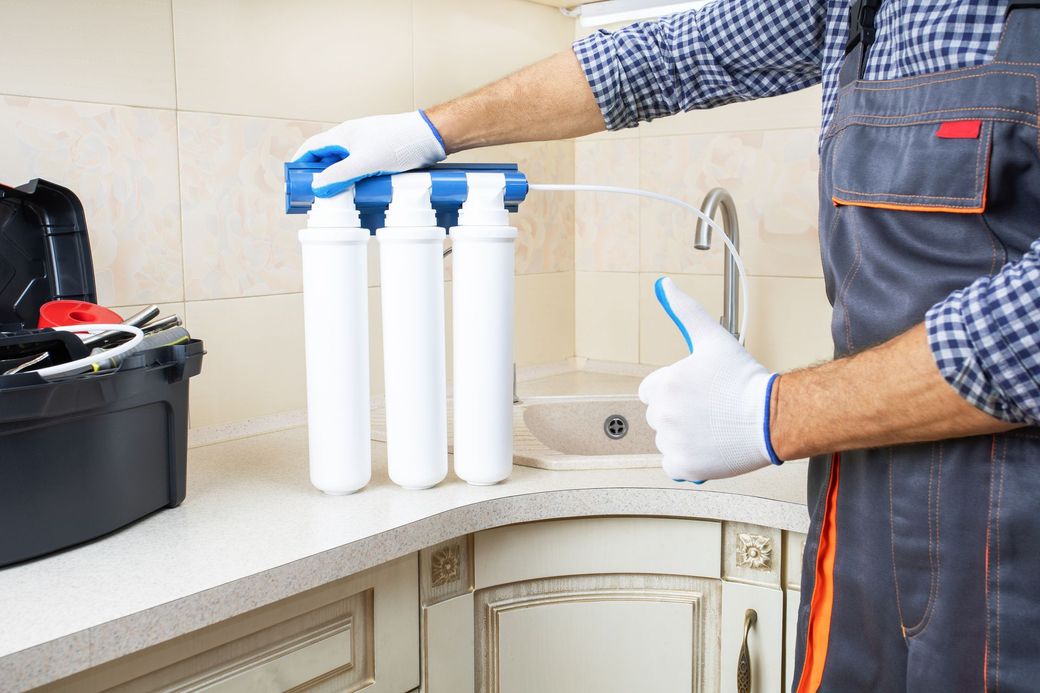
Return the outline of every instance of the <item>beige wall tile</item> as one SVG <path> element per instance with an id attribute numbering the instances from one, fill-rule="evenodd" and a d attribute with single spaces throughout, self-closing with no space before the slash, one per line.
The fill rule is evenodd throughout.
<path id="1" fill-rule="evenodd" d="M 598 360 L 634 363 L 639 363 L 639 319 L 640 279 L 637 273 L 579 272 L 575 275 L 575 339 L 577 356 Z"/>
<path id="2" fill-rule="evenodd" d="M 191 425 L 197 427 L 225 423 L 298 409 L 305 407 L 305 372 L 302 294 L 285 295 L 210 301 L 189 301 L 186 306 L 188 328 L 193 336 L 204 341 L 207 351 L 201 374 L 191 382 Z"/>
<path id="3" fill-rule="evenodd" d="M 548 363 L 569 358 L 575 354 L 574 274 L 570 272 L 517 276 L 516 291 L 515 358 L 518 365 Z"/>
<path id="4" fill-rule="evenodd" d="M 370 390 L 373 395 L 381 395 L 385 392 L 383 362 L 382 337 L 381 293 L 379 287 L 370 287 L 369 292 L 369 350 Z"/>
<path id="5" fill-rule="evenodd" d="M 718 186 L 728 189 L 735 200 L 741 232 L 741 254 L 750 275 L 822 277 L 817 232 L 818 129 L 809 128 L 769 131 L 645 138 L 640 141 L 640 180 L 643 188 L 672 195 L 698 206 L 709 189 Z M 722 271 L 722 243 L 714 239 L 711 251 L 695 251 L 692 246 L 695 222 L 693 215 L 671 205 L 642 201 L 641 206 L 640 253 L 643 272 L 717 273 Z"/>
<path id="6" fill-rule="evenodd" d="M 516 248 L 516 273 L 521 274 L 551 273 L 574 270 L 574 246 L 575 209 L 574 193 L 532 191 L 521 205 L 519 213 L 510 218 L 519 231 Z M 448 161 L 459 162 L 477 162 L 516 163 L 531 183 L 573 183 L 575 169 L 574 142 L 562 141 L 501 146 L 463 152 L 452 156 Z"/>
<path id="7" fill-rule="evenodd" d="M 822 277 L 818 228 L 819 200 L 818 184 L 819 168 L 818 143 L 819 130 L 816 128 L 764 131 L 751 192 L 747 192 L 746 207 L 750 207 L 750 215 L 741 223 L 742 255 L 752 275 Z"/>
<path id="8" fill-rule="evenodd" d="M 178 200 L 175 116 L 172 111 L 134 108 L 21 97 L 0 97 L 0 161 L 4 162 L 3 179 L 18 186 L 32 178 L 43 178 L 72 189 L 83 202 L 90 237 L 99 301 L 107 305 L 123 305 L 147 302 L 173 302 L 183 300 L 180 222 Z"/>
<path id="9" fill-rule="evenodd" d="M 306 225 L 306 215 L 285 215 L 283 163 L 300 141 L 321 129 L 321 124 L 257 118 L 179 112 L 181 193 L 184 223 L 186 293 L 189 301 L 301 291 L 301 268 L 296 231 Z"/>
<path id="10" fill-rule="evenodd" d="M 178 103 L 181 109 L 335 122 L 361 116 L 412 109 L 412 21 L 410 0 L 298 0 L 290 3 L 277 0 L 174 0 Z"/>
<path id="11" fill-rule="evenodd" d="M 577 193 L 575 199 L 575 269 L 590 271 L 639 272 L 639 220 L 640 198 L 626 195 L 598 193 Z M 584 184 L 600 184 L 639 188 L 639 140 L 623 139 L 610 141 L 584 141 L 575 143 L 575 181 Z"/>
<path id="12" fill-rule="evenodd" d="M 770 370 L 787 370 L 831 358 L 832 348 L 829 331 L 830 309 L 824 291 L 823 280 L 816 278 L 752 277 L 750 281 L 751 309 L 748 326 L 747 349 Z M 641 274 L 640 282 L 640 362 L 653 365 L 668 365 L 688 355 L 685 343 L 674 324 L 659 305 L 654 294 L 654 283 L 659 275 Z M 685 291 L 702 303 L 712 315 L 721 315 L 723 285 L 720 277 L 670 274 L 671 278 Z"/>
<path id="13" fill-rule="evenodd" d="M 730 191 L 734 198 L 742 228 L 748 223 L 752 209 L 751 203 L 759 156 L 763 140 L 763 133 L 751 133 L 643 138 L 640 142 L 640 182 L 644 189 L 673 196 L 698 207 L 709 189 L 720 186 Z M 663 202 L 641 201 L 640 230 L 640 271 L 652 272 L 708 274 L 721 273 L 723 266 L 722 242 L 714 238 L 711 251 L 697 251 L 693 247 L 696 218 L 690 212 Z"/>
<path id="14" fill-rule="evenodd" d="M 752 299 L 752 310 L 749 323 L 747 345 L 750 352 L 771 370 L 787 370 L 830 359 L 833 354 L 833 345 L 830 335 L 831 308 L 826 298 L 823 279 L 814 278 L 794 278 L 752 277 L 750 284 Z"/>
<path id="15" fill-rule="evenodd" d="M 78 0 L 0 0 L 5 31 L 0 44 L 0 93 L 165 108 L 175 108 L 173 40 L 170 0 L 97 0 L 89 3 Z"/>
<path id="16" fill-rule="evenodd" d="M 703 109 L 659 119 L 640 126 L 639 131 L 642 136 L 661 136 L 687 134 L 724 133 L 793 128 L 819 128 L 822 116 L 822 89 L 818 86 L 792 93 L 709 109 Z"/>
<path id="17" fill-rule="evenodd" d="M 427 107 L 461 95 L 570 46 L 573 39 L 573 21 L 555 9 L 520 0 L 418 0 L 414 5 L 414 41 L 415 107 Z"/>
<path id="18" fill-rule="evenodd" d="M 655 293 L 655 283 L 661 274 L 640 274 L 639 279 L 640 355 L 640 363 L 652 365 L 668 365 L 690 354 L 682 335 L 657 301 Z M 721 316 L 723 284 L 720 276 L 668 274 L 680 288 L 702 303 L 711 314 Z"/>

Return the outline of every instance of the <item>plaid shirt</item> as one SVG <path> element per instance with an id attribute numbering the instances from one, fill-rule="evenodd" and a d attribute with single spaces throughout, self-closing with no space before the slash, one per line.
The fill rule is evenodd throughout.
<path id="1" fill-rule="evenodd" d="M 609 130 L 616 130 L 667 115 L 791 92 L 823 82 L 823 129 L 828 125 L 835 105 L 838 75 L 847 39 L 848 0 L 718 0 L 702 9 L 636 24 L 615 32 L 599 31 L 573 44 Z M 930 344 L 941 374 L 964 398 L 986 413 L 1009 422 L 1040 424 L 1040 325 L 1036 308 L 1040 303 L 1040 240 L 1019 261 L 1007 264 L 997 275 L 983 277 L 929 309 L 925 319 Z M 877 19 L 878 33 L 865 67 L 865 79 L 892 79 L 975 65 L 992 60 L 1003 28 L 1007 0 L 890 0 L 882 4 Z"/>

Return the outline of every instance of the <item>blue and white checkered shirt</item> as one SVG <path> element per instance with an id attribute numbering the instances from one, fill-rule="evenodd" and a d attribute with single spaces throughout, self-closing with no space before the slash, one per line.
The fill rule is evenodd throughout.
<path id="1" fill-rule="evenodd" d="M 791 92 L 823 82 L 823 129 L 831 121 L 836 97 L 838 76 L 847 40 L 848 0 L 718 0 L 705 8 L 634 25 L 615 32 L 599 31 L 573 44 L 609 130 L 616 130 L 667 115 Z M 1040 239 L 1020 261 L 1006 265 L 997 275 L 983 277 L 931 308 L 925 318 L 930 343 L 941 373 L 965 399 L 992 416 L 1014 423 L 1040 423 Z M 882 4 L 876 22 L 879 30 L 865 67 L 865 79 L 892 79 L 975 65 L 992 60 L 1002 31 L 1007 0 L 890 0 Z"/>

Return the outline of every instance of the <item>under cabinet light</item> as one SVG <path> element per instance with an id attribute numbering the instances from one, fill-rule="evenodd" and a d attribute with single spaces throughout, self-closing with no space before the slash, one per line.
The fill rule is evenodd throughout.
<path id="1" fill-rule="evenodd" d="M 582 4 L 574 11 L 582 27 L 595 27 L 614 23 L 635 21 L 643 19 L 654 18 L 703 7 L 713 0 L 696 0 L 681 2 L 663 2 L 659 0 L 605 0 L 605 1 Z"/>

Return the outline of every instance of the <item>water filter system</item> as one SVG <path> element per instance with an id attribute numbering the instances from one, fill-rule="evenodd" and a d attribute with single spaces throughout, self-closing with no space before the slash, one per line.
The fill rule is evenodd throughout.
<path id="1" fill-rule="evenodd" d="M 530 191 L 585 191 L 637 195 L 678 205 L 704 220 L 730 249 L 742 285 L 741 342 L 746 334 L 749 296 L 743 262 L 723 230 L 700 210 L 675 198 L 635 189 L 589 185 L 531 184 L 513 164 L 442 164 L 418 171 L 367 178 L 336 197 L 314 199 L 310 180 L 323 164 L 293 162 L 285 165 L 287 214 L 308 214 L 308 225 L 298 233 L 302 248 L 311 483 L 330 495 L 348 494 L 363 488 L 371 478 L 371 448 L 367 257 L 370 235 L 378 239 L 380 258 L 388 469 L 391 480 L 407 489 L 424 489 L 437 485 L 447 474 L 448 455 L 443 246 L 446 233 L 453 241 L 454 466 L 457 476 L 473 485 L 492 485 L 507 479 L 512 468 L 514 269 L 516 229 L 509 224 L 509 212 L 515 212 Z"/>

